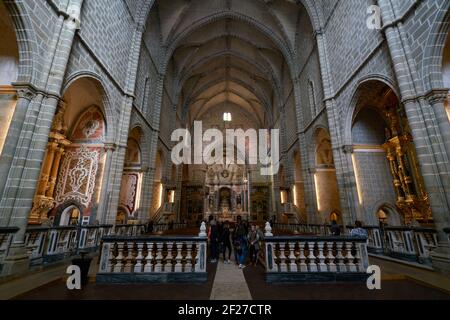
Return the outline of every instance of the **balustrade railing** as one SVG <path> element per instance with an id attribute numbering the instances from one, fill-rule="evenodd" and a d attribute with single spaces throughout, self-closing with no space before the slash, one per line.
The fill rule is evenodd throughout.
<path id="1" fill-rule="evenodd" d="M 277 223 L 273 223 L 273 228 L 278 230 L 285 231 L 289 231 L 293 233 L 303 234 L 320 235 L 329 235 L 331 234 L 330 229 L 331 225 L 317 224 L 291 224 Z"/>
<path id="2" fill-rule="evenodd" d="M 144 236 L 136 237 L 108 236 L 103 238 L 103 245 L 97 277 L 97 283 L 126 283 L 139 281 L 142 282 L 168 282 L 173 281 L 184 282 L 207 281 L 206 267 L 207 251 L 207 241 L 206 237 L 188 237 Z"/>
<path id="3" fill-rule="evenodd" d="M 46 227 L 31 227 L 26 230 L 25 242 L 31 265 L 37 265 L 62 260 L 76 254 L 81 250 L 86 251 L 96 251 L 100 246 L 101 238 L 111 232 L 112 225 L 88 225 L 84 226 L 68 226 Z"/>
<path id="4" fill-rule="evenodd" d="M 114 234 L 117 235 L 122 236 L 126 236 L 141 235 L 145 233 L 145 228 L 146 228 L 144 224 L 124 224 L 120 225 L 115 225 L 114 228 Z"/>
<path id="5" fill-rule="evenodd" d="M 165 232 L 171 230 L 177 230 L 187 228 L 187 223 L 166 223 L 162 224 L 157 224 L 153 225 L 153 233 L 160 233 Z"/>
<path id="6" fill-rule="evenodd" d="M 266 280 L 270 282 L 277 281 L 327 281 L 350 280 L 361 280 L 367 278 L 366 272 L 368 264 L 367 239 L 354 237 L 314 236 L 272 236 L 266 232 L 263 256 L 265 258 Z"/>
<path id="7" fill-rule="evenodd" d="M 370 252 L 387 255 L 405 260 L 423 263 L 430 263 L 430 253 L 437 245 L 437 237 L 436 230 L 430 228 L 414 227 L 389 227 L 381 228 L 377 226 L 366 226 L 362 227 L 368 232 L 368 248 Z M 347 226 L 347 230 L 351 231 L 352 226 Z"/>

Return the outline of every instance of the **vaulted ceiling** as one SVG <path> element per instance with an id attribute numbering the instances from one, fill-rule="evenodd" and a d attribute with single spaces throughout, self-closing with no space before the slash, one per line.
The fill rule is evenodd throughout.
<path id="1" fill-rule="evenodd" d="M 147 20 L 145 42 L 155 64 L 161 66 L 160 72 L 167 74 L 170 70 L 172 77 L 166 77 L 165 85 L 173 101 L 177 102 L 180 116 L 188 123 L 201 118 L 212 108 L 219 106 L 228 106 L 238 107 L 252 118 L 252 122 L 261 127 L 271 126 L 275 120 L 277 107 L 282 104 L 285 98 L 284 88 L 291 85 L 291 72 L 295 72 L 293 61 L 297 52 L 302 49 L 299 46 L 298 25 L 305 16 L 305 9 L 300 5 L 284 0 L 263 1 L 258 0 L 159 0 L 154 3 Z"/>

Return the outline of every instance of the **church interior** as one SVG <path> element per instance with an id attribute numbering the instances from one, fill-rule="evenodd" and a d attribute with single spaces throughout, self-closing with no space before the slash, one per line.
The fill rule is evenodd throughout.
<path id="1" fill-rule="evenodd" d="M 193 293 L 183 284 L 194 282 L 196 299 L 355 299 L 450 299 L 450 2 L 445 0 L 207 0 L 0 0 L 0 299 L 185 299 Z M 229 225 L 233 236 L 242 224 L 258 227 L 259 243 L 255 266 L 242 270 L 221 260 L 215 264 L 213 229 Z M 66 267 L 76 263 L 86 268 L 86 290 L 68 291 Z M 225 136 L 232 131 L 246 134 L 237 147 L 221 141 L 217 149 L 204 132 Z M 383 290 L 366 290 L 367 267 L 380 266 Z M 184 163 L 174 163 L 177 140 L 173 133 L 182 128 L 191 134 L 182 138 Z M 363 241 L 352 234 L 358 227 L 367 235 Z M 104 284 L 122 284 L 131 290 L 124 290 Z M 225 158 L 229 153 L 237 160 L 230 163 Z M 258 161 L 270 154 L 272 162 Z M 204 161 L 205 153 L 217 161 Z M 230 293 L 219 289 L 233 285 Z M 252 149 L 252 140 L 260 146 Z"/>

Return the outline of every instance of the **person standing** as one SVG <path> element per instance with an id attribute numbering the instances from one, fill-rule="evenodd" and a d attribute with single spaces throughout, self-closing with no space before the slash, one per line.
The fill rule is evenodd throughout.
<path id="1" fill-rule="evenodd" d="M 355 228 L 351 230 L 350 235 L 350 236 L 359 237 L 363 237 L 367 238 L 368 236 L 368 234 L 366 230 L 362 228 L 362 222 L 358 220 L 356 220 L 355 223 Z"/>
<path id="2" fill-rule="evenodd" d="M 231 261 L 231 254 L 232 248 L 230 236 L 230 231 L 229 226 L 230 228 L 228 221 L 226 221 L 223 226 L 221 234 L 221 239 L 223 258 L 224 263 L 230 263 Z M 226 252 L 228 248 L 228 259 L 226 259 Z"/>
<path id="3" fill-rule="evenodd" d="M 239 264 L 239 268 L 241 268 L 241 269 L 245 268 L 245 262 L 247 255 L 248 248 L 247 239 L 247 233 L 246 228 L 240 217 L 239 217 L 237 221 L 234 238 L 237 262 Z"/>
<path id="4" fill-rule="evenodd" d="M 256 267 L 258 260 L 259 245 L 260 237 L 255 224 L 251 225 L 251 229 L 248 235 L 248 240 L 250 247 L 250 254 L 251 264 Z"/>
<path id="5" fill-rule="evenodd" d="M 210 221 L 210 228 L 208 234 L 209 239 L 210 243 L 210 247 L 211 263 L 216 263 L 218 259 L 218 251 L 219 237 L 217 223 L 214 219 Z"/>
<path id="6" fill-rule="evenodd" d="M 340 227 L 335 220 L 333 220 L 330 228 L 331 234 L 334 236 L 340 236 L 341 231 L 340 228 Z"/>

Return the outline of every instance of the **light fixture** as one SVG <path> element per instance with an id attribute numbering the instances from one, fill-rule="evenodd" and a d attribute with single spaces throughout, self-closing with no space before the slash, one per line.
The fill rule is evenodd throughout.
<path id="1" fill-rule="evenodd" d="M 317 209 L 319 213 L 321 211 L 320 198 L 319 191 L 319 187 L 317 173 L 315 173 L 314 176 L 315 189 L 316 193 Z"/>
<path id="2" fill-rule="evenodd" d="M 363 203 L 363 199 L 361 191 L 360 181 L 359 180 L 358 171 L 357 169 L 355 156 L 356 155 L 352 154 L 352 162 L 355 176 L 356 184 L 357 191 L 358 195 L 359 204 L 362 205 Z"/>

